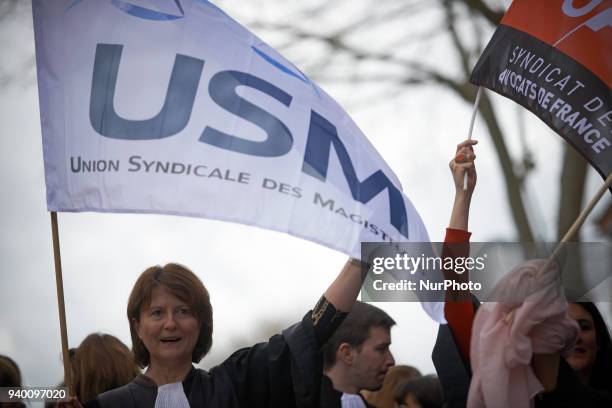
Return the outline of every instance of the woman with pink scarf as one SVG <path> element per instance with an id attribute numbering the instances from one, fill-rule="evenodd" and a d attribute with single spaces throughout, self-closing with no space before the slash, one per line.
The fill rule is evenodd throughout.
<path id="1" fill-rule="evenodd" d="M 520 265 L 502 279 L 495 289 L 501 297 L 505 295 L 515 300 L 511 303 L 496 303 L 480 306 L 469 292 L 447 292 L 446 297 L 445 313 L 448 325 L 441 325 L 432 357 L 445 392 L 447 407 L 539 407 L 612 407 L 610 397 L 610 337 L 605 324 L 596 332 L 597 344 L 596 352 L 590 351 L 594 342 L 583 336 L 583 328 L 588 328 L 588 318 L 576 319 L 583 304 L 566 304 L 554 267 L 541 270 L 545 261 L 532 260 Z M 445 241 L 445 247 L 446 255 L 465 256 L 469 254 L 469 233 L 467 229 L 470 203 L 476 181 L 474 141 L 465 141 L 458 146 L 455 158 L 449 163 L 457 192 Z M 469 280 L 468 274 L 458 275 L 451 271 L 445 271 L 445 277 L 463 281 Z M 579 367 L 590 367 L 595 383 L 589 381 Z M 603 380 L 592 368 L 597 364 L 598 368 L 604 366 L 608 368 Z M 468 178 L 467 189 L 463 189 L 464 174 Z M 598 319 L 589 313 L 593 321 Z M 573 347 L 577 335 L 578 343 Z"/>

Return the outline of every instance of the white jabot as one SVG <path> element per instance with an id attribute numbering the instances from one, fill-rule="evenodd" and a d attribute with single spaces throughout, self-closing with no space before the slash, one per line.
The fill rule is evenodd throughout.
<path id="1" fill-rule="evenodd" d="M 343 393 L 341 399 L 341 404 L 342 408 L 366 408 L 366 406 L 363 400 L 360 395 L 354 394 L 349 394 Z"/>
<path id="2" fill-rule="evenodd" d="M 157 396 L 154 408 L 190 408 L 189 403 L 186 396 L 181 382 L 172 383 L 163 385 L 158 388 Z"/>

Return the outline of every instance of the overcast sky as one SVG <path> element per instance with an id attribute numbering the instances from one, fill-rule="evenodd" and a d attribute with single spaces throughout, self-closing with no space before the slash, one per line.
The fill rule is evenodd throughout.
<path id="1" fill-rule="evenodd" d="M 150 265 L 175 261 L 190 266 L 210 290 L 214 309 L 215 331 L 212 353 L 201 362 L 204 368 L 219 361 L 237 347 L 262 340 L 267 326 L 279 327 L 299 319 L 317 300 L 345 262 L 346 256 L 321 246 L 289 235 L 218 221 L 173 216 L 82 213 L 59 214 L 59 220 L 69 341 L 75 347 L 90 332 L 100 331 L 114 334 L 130 346 L 129 329 L 125 313 L 127 298 L 137 276 Z M 19 363 L 26 386 L 53 385 L 61 380 L 60 342 L 49 214 L 46 205 L 37 90 L 32 60 L 34 49 L 31 15 L 29 10 L 0 23 L 0 75 L 7 80 L 0 92 L 0 260 L 0 354 L 8 354 Z M 432 240 L 442 240 L 452 201 L 452 186 L 447 164 L 458 142 L 465 138 L 471 107 L 433 89 L 418 89 L 388 103 L 382 100 L 367 108 L 351 106 L 352 94 L 345 88 L 325 84 L 321 85 L 342 104 L 401 179 L 406 193 L 421 215 Z M 482 122 L 476 121 L 475 137 L 481 141 L 477 148 L 479 181 L 474 200 L 470 229 L 474 232 L 473 241 L 499 240 L 512 241 L 516 236 L 505 196 L 500 169 Z M 527 131 L 538 166 L 528 185 L 531 209 L 537 213 L 540 236 L 550 239 L 554 236 L 561 139 L 528 113 Z M 389 312 L 399 323 L 393 331 L 395 362 L 414 365 L 424 372 L 434 372 L 430 356 L 437 328 L 416 304 L 376 304 Z M 503 114 L 505 125 L 511 126 L 517 110 L 512 102 L 495 96 L 496 108 Z M 230 15 L 245 15 L 247 11 L 235 1 L 221 3 Z M 587 190 L 591 195 L 602 179 L 590 169 Z M 586 237 L 601 239 L 591 224 L 583 230 Z M 517 152 L 519 143 L 509 142 L 512 151 Z M 595 208 L 600 213 L 604 203 Z M 275 39 L 262 38 L 274 44 Z"/>

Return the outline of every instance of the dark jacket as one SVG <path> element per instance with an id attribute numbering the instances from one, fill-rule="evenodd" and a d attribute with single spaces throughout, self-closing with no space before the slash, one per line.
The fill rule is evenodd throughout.
<path id="1" fill-rule="evenodd" d="M 322 365 L 318 346 L 309 312 L 301 322 L 270 338 L 267 343 L 261 343 L 237 351 L 221 364 L 208 371 L 193 368 L 183 382 L 183 388 L 191 407 L 247 408 L 318 408 L 320 399 Z M 87 408 L 94 407 L 111 408 L 153 408 L 157 395 L 157 385 L 145 375 L 140 375 L 129 384 L 102 394 L 86 404 Z"/>
<path id="2" fill-rule="evenodd" d="M 440 325 L 435 345 L 432 354 L 432 359 L 443 390 L 446 407 L 451 408 L 460 408 L 466 406 L 470 383 L 472 374 L 469 362 L 465 362 L 462 358 L 449 325 Z M 560 364 L 556 388 L 551 392 L 538 395 L 535 399 L 535 408 L 612 408 L 612 399 L 610 393 L 604 390 L 596 390 L 582 383 L 578 378 L 573 370 L 564 359 L 560 357 Z"/>

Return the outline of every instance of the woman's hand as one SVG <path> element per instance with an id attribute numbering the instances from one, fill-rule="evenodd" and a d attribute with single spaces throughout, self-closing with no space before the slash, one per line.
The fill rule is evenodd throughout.
<path id="1" fill-rule="evenodd" d="M 477 177 L 474 163 L 475 157 L 473 146 L 478 143 L 476 140 L 466 140 L 458 145 L 455 156 L 449 163 L 457 194 L 462 194 L 466 193 L 470 195 L 473 193 L 476 183 Z M 464 176 L 467 172 L 467 190 L 464 190 Z"/>
<path id="2" fill-rule="evenodd" d="M 458 145 L 455 156 L 449 163 L 455 187 L 455 199 L 449 224 L 449 228 L 468 231 L 468 223 L 470 203 L 472 194 L 475 188 L 477 177 L 474 163 L 475 157 L 473 146 L 478 143 L 476 140 L 466 140 Z M 465 173 L 467 176 L 467 190 L 463 189 Z"/>

